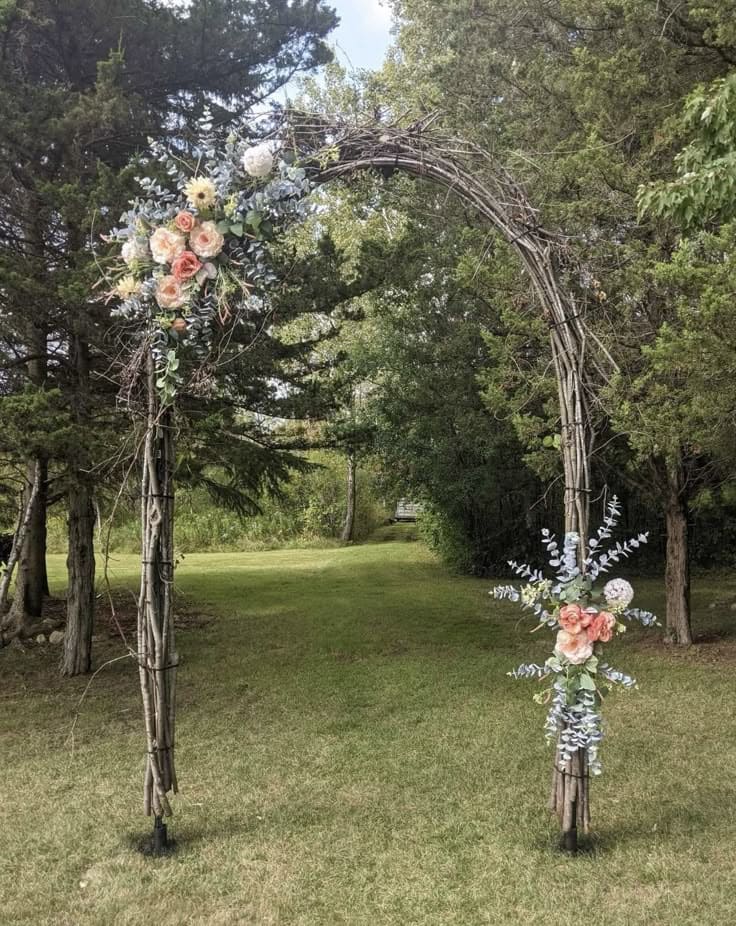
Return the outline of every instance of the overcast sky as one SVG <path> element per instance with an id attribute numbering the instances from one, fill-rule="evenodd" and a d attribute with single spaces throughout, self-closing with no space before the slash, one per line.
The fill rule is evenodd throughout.
<path id="1" fill-rule="evenodd" d="M 334 46 L 337 57 L 341 64 L 349 67 L 374 69 L 380 67 L 390 41 L 389 32 L 392 20 L 390 10 L 378 0 L 328 0 L 330 6 L 334 7 L 341 21 L 339 27 L 328 37 L 328 41 Z"/>

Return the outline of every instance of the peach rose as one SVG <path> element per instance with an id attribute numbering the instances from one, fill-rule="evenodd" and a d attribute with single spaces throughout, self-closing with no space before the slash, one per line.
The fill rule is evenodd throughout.
<path id="1" fill-rule="evenodd" d="M 165 228 L 159 227 L 152 235 L 149 242 L 152 255 L 155 262 L 161 264 L 172 263 L 175 258 L 185 250 L 186 245 L 184 236 Z"/>
<path id="2" fill-rule="evenodd" d="M 177 228 L 182 232 L 189 235 L 196 223 L 195 216 L 190 212 L 186 210 L 181 210 L 175 217 L 174 222 Z"/>
<path id="3" fill-rule="evenodd" d="M 180 308 L 186 301 L 186 294 L 182 287 L 180 282 L 172 275 L 167 275 L 160 278 L 155 293 L 155 297 L 158 304 L 161 308 L 166 309 Z"/>
<path id="4" fill-rule="evenodd" d="M 190 246 L 197 256 L 204 259 L 209 259 L 218 255 L 222 249 L 224 242 L 224 236 L 217 230 L 216 225 L 213 221 L 205 221 L 193 229 L 190 235 Z"/>
<path id="5" fill-rule="evenodd" d="M 574 634 L 578 634 L 591 623 L 592 617 L 591 613 L 582 609 L 579 604 L 570 604 L 561 608 L 559 618 L 560 626 L 569 633 Z"/>
<path id="6" fill-rule="evenodd" d="M 195 276 L 202 266 L 201 262 L 195 254 L 191 251 L 186 250 L 176 258 L 172 264 L 172 273 L 177 280 L 183 281 Z"/>
<path id="7" fill-rule="evenodd" d="M 588 639 L 587 634 L 579 633 L 571 633 L 565 630 L 559 630 L 557 637 L 555 649 L 557 653 L 567 659 L 572 665 L 578 665 L 586 662 L 593 655 L 593 645 Z"/>
<path id="8" fill-rule="evenodd" d="M 616 619 L 613 614 L 605 611 L 600 611 L 594 618 L 587 630 L 588 639 L 592 642 L 599 641 L 604 642 L 608 642 L 612 639 L 613 633 L 613 629 L 616 624 Z"/>

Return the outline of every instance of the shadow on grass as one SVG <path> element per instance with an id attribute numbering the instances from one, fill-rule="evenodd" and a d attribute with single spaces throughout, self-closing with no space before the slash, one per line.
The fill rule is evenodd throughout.
<path id="1" fill-rule="evenodd" d="M 205 821 L 187 821 L 175 817 L 168 820 L 170 850 L 160 857 L 186 852 L 202 844 L 206 844 L 221 840 L 239 839 L 250 834 L 255 834 L 263 824 L 253 813 L 244 812 L 243 817 L 231 816 L 224 818 L 210 818 Z M 147 856 L 157 857 L 152 854 L 152 833 L 150 829 L 144 832 L 139 829 L 135 831 L 129 831 L 123 836 L 124 847 Z"/>
<path id="2" fill-rule="evenodd" d="M 672 804 L 661 808 L 657 816 L 628 816 L 619 823 L 612 822 L 599 829 L 595 827 L 589 835 L 579 837 L 578 856 L 585 858 L 593 858 L 603 856 L 621 849 L 651 848 L 654 843 L 670 843 L 674 846 L 681 843 L 685 837 L 689 842 L 707 838 L 708 831 L 721 827 L 724 806 L 732 806 L 736 797 L 736 791 L 713 790 L 696 810 L 692 804 Z M 562 856 L 568 855 L 563 848 L 559 832 L 554 831 L 550 837 L 535 842 L 535 848 L 554 852 Z M 709 812 L 704 812 L 702 807 L 710 808 Z"/>

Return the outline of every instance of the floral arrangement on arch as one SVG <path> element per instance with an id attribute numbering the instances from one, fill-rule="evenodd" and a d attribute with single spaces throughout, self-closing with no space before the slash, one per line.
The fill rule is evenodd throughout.
<path id="1" fill-rule="evenodd" d="M 515 679 L 532 678 L 550 683 L 533 697 L 536 702 L 550 705 L 545 727 L 547 740 L 556 740 L 558 763 L 562 768 L 578 749 L 585 749 L 590 773 L 601 774 L 599 747 L 603 734 L 600 707 L 603 698 L 614 685 L 629 691 L 637 686 L 634 678 L 610 666 L 604 659 L 606 644 L 626 629 L 625 620 L 635 620 L 646 626 L 658 624 L 655 615 L 648 611 L 630 607 L 635 592 L 629 582 L 620 578 L 611 579 L 600 589 L 595 580 L 648 540 L 647 533 L 606 548 L 603 542 L 611 537 L 620 517 L 619 501 L 613 496 L 602 525 L 588 544 L 589 553 L 582 563 L 578 563 L 580 540 L 578 533 L 566 533 L 561 551 L 555 536 L 545 529 L 541 534 L 555 575 L 552 579 L 525 564 L 509 563 L 516 574 L 529 581 L 519 589 L 511 585 L 495 587 L 492 592 L 494 598 L 518 601 L 536 616 L 538 623 L 533 632 L 545 627 L 557 631 L 553 653 L 543 665 L 523 664 L 509 674 Z"/>
<path id="2" fill-rule="evenodd" d="M 179 378 L 178 349 L 186 338 L 200 350 L 207 347 L 218 324 L 222 326 L 242 312 L 259 308 L 265 288 L 277 279 L 269 262 L 268 241 L 306 213 L 305 198 L 312 188 L 305 170 L 276 155 L 269 142 L 252 145 L 232 133 L 222 147 L 212 138 L 205 138 L 189 162 L 154 142 L 151 146 L 153 157 L 142 162 L 154 166 L 168 178 L 166 187 L 150 177 L 137 178 L 145 196 L 135 200 L 106 240 L 118 244 L 120 260 L 107 278 L 112 285 L 106 296 L 118 302 L 117 313 L 127 319 L 139 321 L 151 337 L 157 373 L 157 385 L 163 404 L 172 403 Z"/>

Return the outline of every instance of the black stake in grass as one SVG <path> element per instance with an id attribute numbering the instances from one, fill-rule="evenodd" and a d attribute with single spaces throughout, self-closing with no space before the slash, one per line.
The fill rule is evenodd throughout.
<path id="1" fill-rule="evenodd" d="M 166 854 L 170 848 L 167 833 L 167 826 L 163 822 L 162 816 L 155 816 L 154 821 L 154 825 L 152 841 L 152 854 L 156 856 Z"/>

